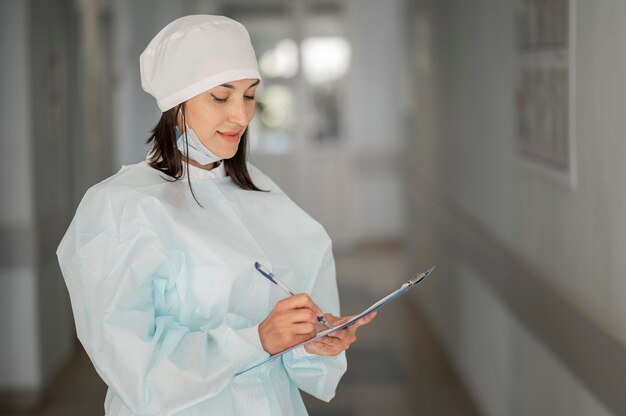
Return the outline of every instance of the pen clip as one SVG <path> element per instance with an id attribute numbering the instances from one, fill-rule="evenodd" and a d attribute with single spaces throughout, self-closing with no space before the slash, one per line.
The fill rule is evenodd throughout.
<path id="1" fill-rule="evenodd" d="M 401 290 L 415 285 L 422 281 L 425 277 L 426 277 L 434 270 L 436 266 L 432 267 L 426 271 L 419 274 L 405 283 L 401 286 Z"/>

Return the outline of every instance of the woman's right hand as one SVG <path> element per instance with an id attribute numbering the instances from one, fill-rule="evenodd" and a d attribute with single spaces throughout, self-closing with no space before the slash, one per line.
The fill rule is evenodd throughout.
<path id="1" fill-rule="evenodd" d="M 263 322 L 259 324 L 258 330 L 262 345 L 264 350 L 270 354 L 274 354 L 307 340 L 316 335 L 317 331 L 317 316 L 323 316 L 322 312 L 307 294 L 297 294 L 277 302 L 274 308 Z"/>

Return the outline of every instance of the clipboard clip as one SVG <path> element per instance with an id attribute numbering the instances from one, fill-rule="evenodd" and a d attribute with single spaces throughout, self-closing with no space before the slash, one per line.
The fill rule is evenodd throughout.
<path id="1" fill-rule="evenodd" d="M 405 283 L 401 286 L 401 289 L 405 289 L 415 285 L 419 283 L 420 282 L 434 270 L 436 266 L 432 267 L 426 271 L 419 274 Z"/>

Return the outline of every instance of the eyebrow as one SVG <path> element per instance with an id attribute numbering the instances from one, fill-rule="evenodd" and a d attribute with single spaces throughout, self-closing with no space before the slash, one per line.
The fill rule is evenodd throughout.
<path id="1" fill-rule="evenodd" d="M 235 89 L 235 88 L 232 84 L 225 83 L 220 85 L 222 87 L 224 87 L 230 89 Z M 255 82 L 248 87 L 247 86 L 246 90 L 251 88 L 259 84 L 260 82 L 260 80 L 256 80 Z"/>

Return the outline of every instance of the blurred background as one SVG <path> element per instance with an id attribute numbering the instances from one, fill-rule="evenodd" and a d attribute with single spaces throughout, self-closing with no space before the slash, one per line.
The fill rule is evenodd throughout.
<path id="1" fill-rule="evenodd" d="M 4 133 L 0 137 L 0 361 L 0 415 L 102 415 L 105 388 L 76 340 L 69 299 L 54 253 L 85 190 L 127 165 L 143 161 L 148 151 L 144 141 L 160 115 L 153 98 L 141 90 L 138 57 L 153 36 L 171 20 L 190 13 L 222 14 L 241 21 L 250 32 L 263 77 L 251 133 L 250 159 L 325 227 L 333 239 L 343 313 L 356 313 L 421 270 L 437 264 L 436 272 L 402 300 L 388 306 L 348 352 L 349 369 L 330 405 L 305 397 L 311 415 L 626 415 L 626 353 L 626 163 L 626 2 L 567 0 L 133 0 L 0 0 L 0 125 Z"/>

